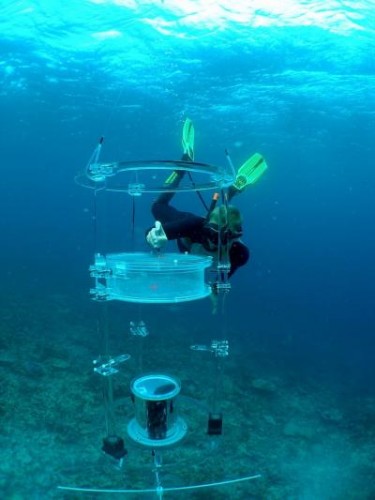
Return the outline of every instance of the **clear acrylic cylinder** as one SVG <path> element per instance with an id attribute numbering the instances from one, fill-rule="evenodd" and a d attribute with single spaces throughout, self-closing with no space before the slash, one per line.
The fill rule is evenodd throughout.
<path id="1" fill-rule="evenodd" d="M 90 267 L 91 274 L 96 280 L 95 288 L 91 292 L 97 300 L 116 300 L 141 303 L 174 303 L 190 301 L 204 298 L 210 295 L 210 288 L 205 281 L 205 270 L 212 265 L 212 257 L 175 253 L 115 253 L 104 256 L 99 254 L 95 255 L 95 264 Z"/>
<path id="2" fill-rule="evenodd" d="M 148 374 L 133 380 L 131 384 L 131 391 L 135 409 L 135 417 L 128 423 L 128 434 L 134 441 L 147 446 L 164 446 L 174 444 L 183 438 L 186 433 L 187 429 L 186 425 L 182 418 L 177 415 L 175 400 L 179 393 L 181 388 L 180 382 L 177 378 L 162 374 Z"/>

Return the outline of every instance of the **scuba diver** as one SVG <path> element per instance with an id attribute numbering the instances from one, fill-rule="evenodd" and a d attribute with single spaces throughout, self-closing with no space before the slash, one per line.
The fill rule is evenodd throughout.
<path id="1" fill-rule="evenodd" d="M 253 184 L 266 170 L 267 166 L 262 156 L 256 153 L 239 169 L 234 183 L 228 188 L 223 205 L 216 207 L 218 196 L 214 197 L 206 217 L 199 216 L 189 212 L 178 210 L 169 204 L 175 194 L 174 188 L 178 187 L 186 172 L 185 170 L 174 170 L 165 182 L 164 187 L 168 188 L 168 192 L 162 192 L 152 204 L 152 213 L 155 219 L 155 226 L 147 231 L 146 238 L 148 244 L 155 249 L 159 249 L 169 240 L 176 240 L 180 252 L 184 252 L 201 255 L 211 255 L 217 264 L 219 251 L 225 247 L 230 265 L 228 275 L 228 279 L 240 267 L 246 264 L 250 256 L 249 248 L 241 241 L 242 233 L 242 217 L 240 212 L 235 206 L 228 204 L 234 196 L 241 192 L 249 185 Z M 194 162 L 194 126 L 189 118 L 184 123 L 182 140 L 183 152 L 182 161 L 189 162 Z"/>

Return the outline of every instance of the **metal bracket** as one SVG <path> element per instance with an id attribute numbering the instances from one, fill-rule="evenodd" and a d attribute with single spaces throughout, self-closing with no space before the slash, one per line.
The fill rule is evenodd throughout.
<path id="1" fill-rule="evenodd" d="M 128 184 L 128 191 L 129 195 L 134 196 L 141 196 L 145 189 L 145 184 L 139 183 L 131 183 L 133 184 Z"/>
<path id="2" fill-rule="evenodd" d="M 102 285 L 98 284 L 97 284 L 96 288 L 92 288 L 89 292 L 92 297 L 92 299 L 99 302 L 103 302 L 109 300 L 110 300 L 110 292 L 108 288 Z"/>
<path id="3" fill-rule="evenodd" d="M 106 377 L 113 375 L 119 372 L 118 366 L 130 358 L 130 354 L 123 354 L 116 357 L 107 359 L 105 362 L 101 362 L 104 360 L 100 357 L 93 361 L 94 367 L 94 372 Z"/>
<path id="4" fill-rule="evenodd" d="M 212 340 L 211 345 L 211 349 L 213 353 L 214 353 L 216 357 L 222 357 L 220 358 L 227 357 L 229 354 L 229 342 L 226 340 L 221 340 L 223 341 L 217 340 Z"/>
<path id="5" fill-rule="evenodd" d="M 199 344 L 192 345 L 191 344 L 190 349 L 196 351 L 205 351 L 213 353 L 216 357 L 218 357 L 223 358 L 228 356 L 229 354 L 229 342 L 226 340 L 212 340 L 210 346 L 203 345 Z"/>
<path id="6" fill-rule="evenodd" d="M 143 322 L 142 320 L 137 323 L 133 321 L 130 321 L 130 334 L 134 336 L 136 336 L 145 337 L 149 335 L 149 331 L 144 321 Z"/>
<path id="7" fill-rule="evenodd" d="M 108 176 L 113 176 L 115 172 L 114 171 L 113 164 L 93 163 L 91 163 L 88 167 L 87 171 L 87 175 L 92 181 L 97 182 L 104 182 Z"/>

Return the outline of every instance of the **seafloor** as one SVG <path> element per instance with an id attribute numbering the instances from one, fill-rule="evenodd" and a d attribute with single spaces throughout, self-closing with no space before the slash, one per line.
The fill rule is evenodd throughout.
<path id="1" fill-rule="evenodd" d="M 375 498 L 375 398 L 365 392 L 359 393 L 346 377 L 336 377 L 325 367 L 307 370 L 303 363 L 297 363 L 292 355 L 293 341 L 285 337 L 275 349 L 270 336 L 260 334 L 250 321 L 241 328 L 226 325 L 224 319 L 213 319 L 202 305 L 190 304 L 176 307 L 89 303 L 88 298 L 49 294 L 43 297 L 8 297 L 2 301 L 0 358 L 2 459 L 0 463 L 1 498 L 8 500 L 59 498 L 106 498 L 126 495 L 83 493 L 61 490 L 59 486 L 105 489 L 142 489 L 156 486 L 151 450 L 134 445 L 126 434 L 126 424 L 135 414 L 129 395 L 129 385 L 133 377 L 141 373 L 162 371 L 180 377 L 182 390 L 176 404 L 189 429 L 186 438 L 177 446 L 162 452 L 161 482 L 164 487 L 182 486 L 213 482 L 260 474 L 261 478 L 235 485 L 178 493 L 166 493 L 165 498 L 213 499 L 368 500 Z M 103 377 L 93 372 L 93 360 L 107 348 L 112 356 L 128 352 L 132 356 L 112 379 L 115 401 L 116 431 L 125 438 L 128 453 L 121 469 L 100 451 L 105 431 L 103 397 Z M 209 352 L 190 350 L 192 344 L 208 344 L 220 334 L 211 321 L 218 321 L 230 342 L 230 352 L 219 371 L 215 357 Z M 206 434 L 208 412 L 215 396 L 215 387 L 218 392 L 216 401 L 224 419 L 223 436 L 211 437 Z M 151 333 L 147 338 L 129 336 L 129 321 L 144 319 Z M 136 494 L 130 498 L 156 498 L 156 494 Z"/>

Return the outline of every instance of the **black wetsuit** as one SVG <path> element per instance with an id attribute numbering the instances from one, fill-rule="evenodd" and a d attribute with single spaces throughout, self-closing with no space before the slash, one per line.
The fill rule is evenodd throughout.
<path id="1" fill-rule="evenodd" d="M 206 219 L 189 212 L 180 211 L 169 205 L 169 201 L 173 197 L 174 193 L 162 193 L 152 205 L 152 213 L 156 221 L 160 221 L 168 239 L 169 240 L 177 240 L 178 247 L 181 252 L 189 251 L 189 249 L 184 243 L 183 238 L 189 239 L 191 243 L 197 243 L 206 248 L 207 242 Z M 241 266 L 243 266 L 249 260 L 250 252 L 247 246 L 238 239 L 230 243 L 229 253 L 229 257 L 231 265 L 229 277 Z M 216 252 L 210 252 L 212 256 Z"/>

